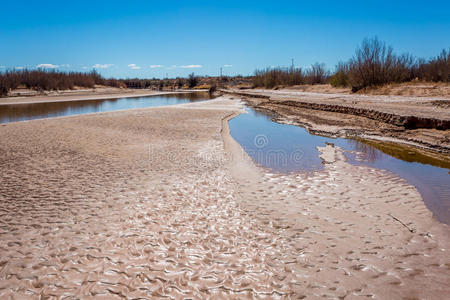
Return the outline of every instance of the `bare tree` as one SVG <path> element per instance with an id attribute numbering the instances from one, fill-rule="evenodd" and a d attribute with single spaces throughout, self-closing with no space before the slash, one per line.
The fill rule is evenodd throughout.
<path id="1" fill-rule="evenodd" d="M 312 67 L 307 71 L 306 76 L 306 81 L 311 84 L 320 84 L 325 83 L 328 74 L 327 73 L 325 66 L 325 64 L 316 63 L 310 66 Z"/>
<path id="2" fill-rule="evenodd" d="M 259 87 L 272 88 L 281 85 L 296 85 L 304 83 L 304 75 L 301 68 L 267 68 L 263 70 L 256 70 L 253 79 L 253 87 Z"/>
<path id="3" fill-rule="evenodd" d="M 189 76 L 188 80 L 188 84 L 190 88 L 191 88 L 195 87 L 198 83 L 198 79 L 193 72 Z"/>
<path id="4" fill-rule="evenodd" d="M 354 90 L 356 90 L 373 85 L 380 85 L 389 81 L 388 79 L 389 73 L 395 61 L 392 47 L 386 47 L 385 43 L 380 41 L 376 37 L 371 39 L 364 39 L 360 48 L 357 49 L 354 57 L 350 61 L 350 81 Z"/>

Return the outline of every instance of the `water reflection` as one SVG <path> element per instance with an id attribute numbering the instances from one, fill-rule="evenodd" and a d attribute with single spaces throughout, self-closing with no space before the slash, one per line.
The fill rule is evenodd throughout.
<path id="1" fill-rule="evenodd" d="M 230 131 L 234 139 L 239 142 L 256 163 L 273 171 L 282 173 L 312 171 L 323 169 L 316 146 L 324 146 L 326 142 L 331 142 L 345 150 L 345 154 L 349 163 L 357 165 L 367 165 L 375 168 L 388 170 L 400 176 L 416 187 L 421 194 L 427 207 L 433 212 L 439 221 L 450 224 L 450 176 L 449 172 L 450 166 L 448 160 L 431 157 L 398 144 L 372 141 L 337 138 L 331 138 L 309 134 L 304 128 L 298 126 L 281 124 L 272 121 L 271 116 L 261 111 L 256 111 L 248 108 L 247 114 L 242 114 L 229 121 Z"/>
<path id="2" fill-rule="evenodd" d="M 382 153 L 375 148 L 359 140 L 353 139 L 349 139 L 348 141 L 349 145 L 351 145 L 354 151 L 361 153 L 363 157 L 359 156 L 359 158 L 361 158 L 365 161 L 372 163 L 374 163 L 378 160 L 382 159 Z"/>
<path id="3" fill-rule="evenodd" d="M 229 121 L 230 131 L 233 138 L 241 144 L 245 150 L 253 159 L 258 164 L 279 172 L 285 172 L 310 171 L 322 168 L 322 162 L 318 155 L 318 150 L 311 146 L 317 141 L 323 143 L 329 139 L 322 137 L 309 135 L 306 130 L 300 127 L 283 125 L 270 120 L 270 116 L 262 112 L 251 109 L 248 109 L 246 114 L 242 114 L 235 118 Z"/>
<path id="4" fill-rule="evenodd" d="M 373 157 L 374 158 L 373 163 L 376 159 L 380 159 L 383 157 L 379 153 L 383 153 L 407 162 L 417 162 L 423 164 L 427 164 L 438 167 L 443 168 L 450 169 L 450 161 L 445 159 L 440 155 L 430 156 L 432 155 L 427 155 L 422 152 L 415 149 L 398 144 L 390 142 L 381 142 L 370 140 L 351 140 L 354 144 L 356 149 L 361 149 L 360 151 L 365 153 L 369 152 L 373 152 L 377 158 Z"/>
<path id="5" fill-rule="evenodd" d="M 5 105 L 0 105 L 0 123 L 46 118 L 52 117 L 76 115 L 90 113 L 111 111 L 123 109 L 142 108 L 158 106 L 178 104 L 196 101 L 211 99 L 210 93 L 198 92 L 193 93 L 184 93 L 142 97 L 109 99 L 103 100 L 90 100 L 46 103 L 23 104 Z"/>

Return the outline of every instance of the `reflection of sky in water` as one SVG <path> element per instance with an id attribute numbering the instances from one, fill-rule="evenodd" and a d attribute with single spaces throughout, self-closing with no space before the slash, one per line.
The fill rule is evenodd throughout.
<path id="1" fill-rule="evenodd" d="M 248 108 L 248 113 L 240 115 L 229 121 L 230 131 L 234 139 L 241 144 L 246 151 L 258 164 L 278 172 L 293 172 L 318 170 L 322 168 L 321 160 L 316 146 L 324 146 L 326 142 L 331 142 L 345 150 L 362 152 L 362 155 L 356 155 L 350 151 L 346 153 L 349 162 L 353 164 L 362 164 L 390 171 L 402 177 L 419 190 L 427 206 L 436 216 L 440 221 L 450 224 L 450 178 L 449 169 L 437 167 L 427 164 L 417 162 L 401 160 L 383 152 L 369 145 L 359 141 L 341 138 L 334 139 L 309 134 L 303 127 L 281 124 L 271 121 L 269 115 Z"/>
<path id="2" fill-rule="evenodd" d="M 125 109 L 145 108 L 158 106 L 180 104 L 195 101 L 210 99 L 209 93 L 199 93 L 185 93 L 165 95 L 141 97 L 98 100 L 73 101 L 65 102 L 43 103 L 28 104 L 0 105 L 0 123 L 46 118 L 51 117 L 75 115 L 98 112 L 104 112 Z"/>

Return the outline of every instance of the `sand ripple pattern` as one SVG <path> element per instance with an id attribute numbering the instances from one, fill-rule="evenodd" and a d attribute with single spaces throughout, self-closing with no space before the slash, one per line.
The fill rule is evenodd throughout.
<path id="1" fill-rule="evenodd" d="M 220 122 L 225 113 L 221 111 L 192 112 L 188 118 L 183 110 L 174 109 L 170 115 L 188 123 L 184 126 L 200 126 L 204 131 L 184 137 L 184 131 L 168 123 L 164 129 L 158 123 L 167 118 L 167 113 L 139 113 L 136 117 L 118 114 L 106 117 L 92 116 L 16 124 L 9 124 L 1 131 L 2 139 L 11 141 L 2 145 L 0 219 L 0 298 L 94 297 L 99 298 L 198 298 L 237 295 L 255 297 L 280 297 L 292 294 L 294 276 L 285 271 L 284 241 L 273 234 L 273 228 L 253 220 L 239 207 L 234 190 L 235 184 L 222 167 L 225 161 L 220 135 Z M 195 159 L 167 160 L 167 152 L 174 152 L 184 146 L 183 156 L 190 155 Z M 146 143 L 156 141 L 151 158 L 146 157 L 148 148 Z M 141 132 L 152 132 L 147 139 L 142 139 Z M 116 123 L 121 123 L 121 127 L 115 130 Z"/>
<path id="2" fill-rule="evenodd" d="M 367 168 L 351 166 L 343 162 L 328 165 L 324 171 L 312 174 L 282 175 L 261 172 L 260 176 L 237 179 L 230 170 L 229 157 L 225 156 L 220 131 L 222 118 L 229 114 L 229 110 L 215 109 L 212 103 L 209 109 L 170 108 L 123 112 L 12 124 L 0 128 L 0 299 L 89 298 L 102 299 L 197 298 L 364 298 L 406 298 L 423 297 L 432 299 L 450 292 L 448 285 L 449 272 L 447 232 L 433 222 L 419 223 L 417 218 L 431 219 L 416 190 L 390 174 Z M 402 216 L 408 214 L 416 217 L 406 223 L 417 231 L 412 235 L 386 213 Z M 228 101 L 216 102 L 225 107 Z"/>

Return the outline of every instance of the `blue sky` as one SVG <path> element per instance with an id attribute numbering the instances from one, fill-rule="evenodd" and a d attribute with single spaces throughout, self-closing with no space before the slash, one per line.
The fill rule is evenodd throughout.
<path id="1" fill-rule="evenodd" d="M 77 71 L 90 70 L 94 67 L 107 77 L 143 77 L 184 76 L 192 72 L 202 75 L 217 75 L 221 66 L 225 75 L 252 74 L 255 69 L 271 66 L 288 66 L 293 57 L 296 65 L 304 67 L 316 62 L 325 62 L 330 69 L 340 60 L 347 60 L 364 38 L 376 36 L 393 46 L 397 53 L 409 52 L 416 56 L 428 58 L 436 55 L 444 48 L 450 48 L 450 1 L 282 1 L 131 1 L 83 1 L 2 1 L 0 23 L 0 68 L 26 67 L 31 68 L 42 65 L 66 71 Z"/>

